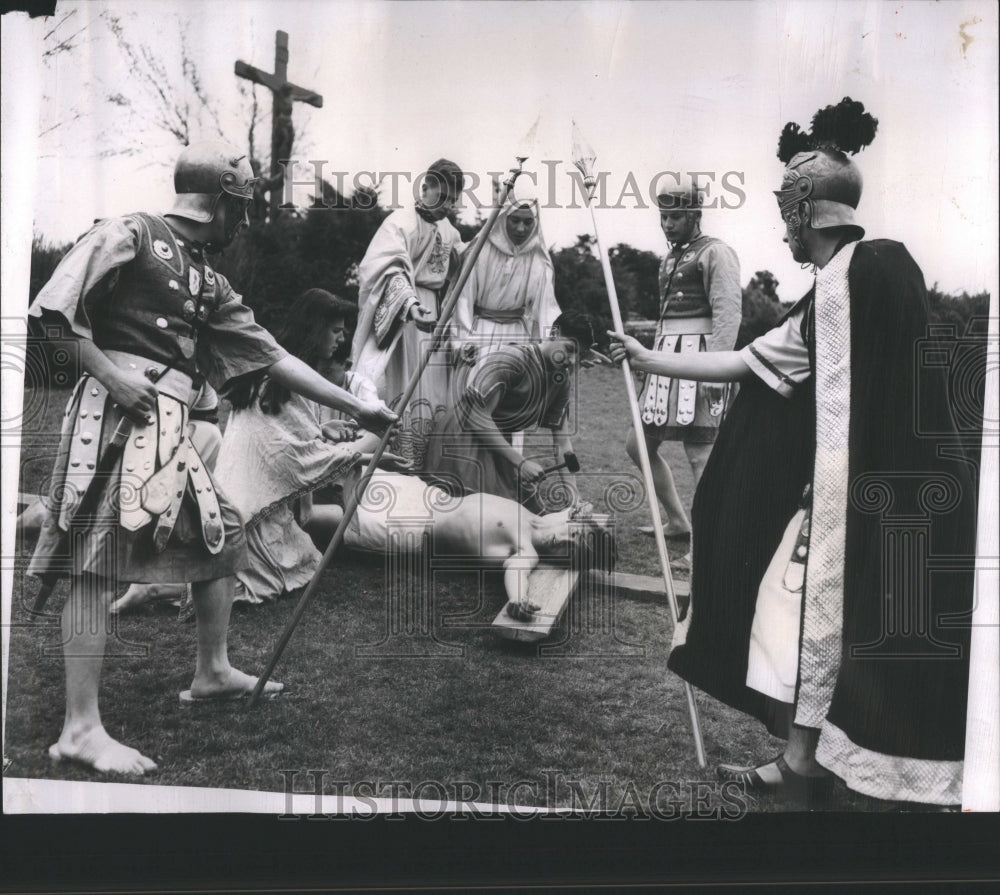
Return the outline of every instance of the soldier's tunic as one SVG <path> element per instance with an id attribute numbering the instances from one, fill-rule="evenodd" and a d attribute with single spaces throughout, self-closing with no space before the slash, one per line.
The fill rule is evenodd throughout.
<path id="1" fill-rule="evenodd" d="M 78 337 L 92 340 L 117 366 L 157 376 L 158 405 L 148 424 L 133 424 L 118 462 L 100 481 L 92 481 L 109 442 L 129 426 L 102 383 L 87 373 L 79 380 L 67 407 L 48 497 L 50 517 L 42 531 L 28 571 L 39 578 L 91 572 L 121 582 L 191 582 L 228 576 L 246 565 L 245 539 L 240 515 L 216 486 L 211 472 L 188 439 L 188 410 L 199 394 L 194 381 L 201 375 L 219 390 L 233 377 L 266 368 L 287 355 L 258 323 L 225 278 L 211 270 L 201 248 L 177 236 L 162 217 L 139 213 L 99 223 L 70 250 L 28 311 L 34 317 L 60 316 Z M 97 508 L 88 520 L 73 520 L 88 486 L 98 489 Z"/>
<path id="2" fill-rule="evenodd" d="M 742 295 L 739 283 L 739 263 L 735 252 L 720 240 L 703 235 L 682 246 L 673 248 L 660 266 L 659 283 L 661 297 L 660 312 L 653 348 L 657 351 L 682 353 L 731 350 L 735 344 L 742 314 Z M 723 414 L 724 402 L 712 403 L 709 396 L 710 383 L 703 384 L 648 373 L 638 402 L 646 435 L 659 440 L 677 440 L 695 443 L 713 443 Z"/>
<path id="3" fill-rule="evenodd" d="M 479 360 L 470 372 L 467 384 L 455 407 L 440 420 L 429 443 L 427 458 L 428 477 L 454 494 L 489 493 L 520 502 L 535 513 L 547 512 L 536 489 L 521 481 L 519 467 L 497 453 L 483 439 L 484 422 L 492 418 L 492 423 L 509 443 L 513 433 L 538 426 L 557 430 L 566 419 L 571 397 L 570 378 L 552 369 L 536 343 L 504 345 Z"/>

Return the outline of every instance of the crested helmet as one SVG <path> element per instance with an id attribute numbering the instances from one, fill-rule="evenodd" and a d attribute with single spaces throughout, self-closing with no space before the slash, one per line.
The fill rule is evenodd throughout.
<path id="1" fill-rule="evenodd" d="M 862 194 L 863 180 L 858 166 L 842 152 L 836 149 L 817 149 L 799 153 L 790 159 L 783 174 L 781 189 L 774 192 L 783 216 L 796 211 L 800 202 L 808 202 L 811 207 L 810 224 L 815 230 L 845 225 L 864 230 L 858 224 L 855 214 Z"/>
<path id="2" fill-rule="evenodd" d="M 879 122 L 864 110 L 863 104 L 846 97 L 840 103 L 822 109 L 813 116 L 810 133 L 802 132 L 797 123 L 786 124 L 779 139 L 778 158 L 786 164 L 780 189 L 774 191 L 783 219 L 797 229 L 801 224 L 799 210 L 803 202 L 809 206 L 809 223 L 812 228 L 850 227 L 863 237 L 864 232 L 855 215 L 862 194 L 863 182 L 860 170 L 847 153 L 854 154 L 872 142 Z"/>

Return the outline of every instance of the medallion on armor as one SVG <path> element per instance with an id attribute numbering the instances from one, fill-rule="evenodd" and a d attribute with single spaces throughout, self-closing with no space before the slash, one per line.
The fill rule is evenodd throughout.
<path id="1" fill-rule="evenodd" d="M 164 241 L 156 238 L 153 242 L 153 250 L 156 256 L 164 260 L 171 260 L 173 257 L 173 252 L 169 245 Z"/>

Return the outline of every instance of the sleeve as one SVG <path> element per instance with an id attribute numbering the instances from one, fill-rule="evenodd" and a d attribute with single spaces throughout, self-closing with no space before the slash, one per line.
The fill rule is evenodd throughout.
<path id="1" fill-rule="evenodd" d="M 561 314 L 561 310 L 555 297 L 553 269 L 550 264 L 544 264 L 544 284 L 541 292 L 535 299 L 537 306 L 533 308 L 532 337 L 538 340 L 543 340 L 548 338 L 556 321 Z"/>
<path id="2" fill-rule="evenodd" d="M 394 212 L 381 225 L 372 239 L 358 268 L 360 310 L 355 338 L 355 361 L 368 340 L 374 341 L 377 348 L 384 348 L 395 334 L 396 328 L 417 299 L 414 284 L 414 272 L 407 229 L 399 219 L 399 212 Z"/>
<path id="3" fill-rule="evenodd" d="M 98 224 L 82 237 L 61 260 L 52 276 L 35 298 L 28 311 L 28 316 L 41 318 L 45 313 L 56 313 L 66 319 L 76 337 L 93 339 L 92 316 L 99 311 L 102 302 L 109 290 L 106 279 L 135 258 L 138 247 L 139 236 L 128 218 L 115 218 Z"/>
<path id="4" fill-rule="evenodd" d="M 236 377 L 264 369 L 287 356 L 287 352 L 277 344 L 272 335 L 255 321 L 252 311 L 242 303 L 242 299 L 231 287 L 225 277 L 217 275 L 221 299 L 208 318 L 199 338 L 197 352 L 198 367 L 215 389 L 223 390 L 228 382 Z"/>
<path id="5" fill-rule="evenodd" d="M 742 317 L 742 295 L 738 257 L 733 249 L 721 242 L 716 242 L 706 250 L 702 258 L 702 269 L 705 290 L 712 308 L 713 331 L 706 339 L 706 348 L 710 351 L 731 351 L 735 345 Z"/>
<path id="6" fill-rule="evenodd" d="M 808 379 L 811 374 L 808 349 L 802 335 L 802 325 L 804 310 L 800 310 L 746 346 L 739 352 L 742 359 L 752 371 L 766 384 L 784 397 L 791 397 L 796 385 Z"/>
<path id="7" fill-rule="evenodd" d="M 417 296 L 411 284 L 402 273 L 396 273 L 391 278 L 385 288 L 375 310 L 373 321 L 376 343 L 380 349 L 385 347 L 391 340 L 399 323 L 403 320 L 410 307 L 417 301 Z"/>
<path id="8" fill-rule="evenodd" d="M 356 397 L 363 401 L 374 402 L 380 399 L 376 387 L 370 378 L 354 372 L 349 372 L 347 379 L 347 390 Z"/>
<path id="9" fill-rule="evenodd" d="M 487 355 L 478 362 L 469 378 L 465 391 L 465 396 L 483 405 L 488 404 L 499 392 L 499 399 L 502 400 L 507 391 L 512 379 L 518 376 L 520 368 L 515 357 L 510 356 L 507 351 L 497 351 Z"/>
<path id="10" fill-rule="evenodd" d="M 560 382 L 553 387 L 550 383 L 550 387 L 548 406 L 541 422 L 542 426 L 552 429 L 559 429 L 567 415 L 570 402 L 570 376 L 563 376 Z"/>
<path id="11" fill-rule="evenodd" d="M 458 333 L 460 338 L 466 338 L 471 335 L 474 322 L 474 308 L 477 297 L 481 291 L 480 276 L 480 271 L 485 270 L 485 264 L 477 263 L 471 272 L 457 302 L 452 319 L 457 325 Z"/>

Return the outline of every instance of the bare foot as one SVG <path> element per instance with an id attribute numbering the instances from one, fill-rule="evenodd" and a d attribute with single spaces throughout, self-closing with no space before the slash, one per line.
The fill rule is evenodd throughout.
<path id="1" fill-rule="evenodd" d="M 224 701 L 240 699 L 249 696 L 257 684 L 258 678 L 231 667 L 227 676 L 201 680 L 196 677 L 190 689 L 181 693 L 181 702 L 216 701 Z M 261 695 L 265 698 L 274 698 L 283 691 L 283 684 L 273 681 L 268 681 Z"/>
<path id="2" fill-rule="evenodd" d="M 111 605 L 110 612 L 115 613 L 124 613 L 138 608 L 150 602 L 169 601 L 180 603 L 186 595 L 185 584 L 132 584 L 124 594 Z"/>
<path id="3" fill-rule="evenodd" d="M 689 528 L 679 528 L 663 525 L 664 537 L 671 540 L 684 540 L 690 538 L 691 532 Z M 650 536 L 655 536 L 655 527 L 652 525 L 643 525 L 636 528 L 641 533 Z"/>
<path id="4" fill-rule="evenodd" d="M 110 773 L 142 775 L 146 772 L 156 770 L 157 764 L 134 749 L 126 746 L 113 738 L 101 727 L 96 727 L 75 740 L 64 733 L 56 744 L 50 747 L 49 754 L 53 761 L 73 761 L 89 767 L 100 773 Z"/>

